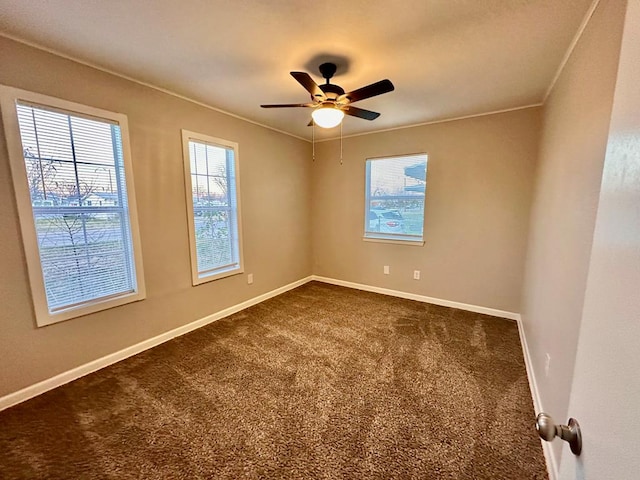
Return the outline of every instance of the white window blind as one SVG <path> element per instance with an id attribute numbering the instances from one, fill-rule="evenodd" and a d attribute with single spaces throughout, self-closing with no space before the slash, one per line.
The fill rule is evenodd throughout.
<path id="1" fill-rule="evenodd" d="M 241 272 L 241 248 L 239 222 L 237 165 L 236 144 L 189 132 L 184 132 L 184 140 L 188 151 L 185 163 L 188 167 L 187 175 L 189 180 L 187 187 L 190 192 L 191 215 L 190 230 L 192 249 L 192 263 L 194 284 Z"/>
<path id="2" fill-rule="evenodd" d="M 19 101 L 16 105 L 25 168 L 47 304 L 50 314 L 134 293 L 137 289 L 136 269 L 134 261 L 120 126 L 112 121 Z"/>
<path id="3" fill-rule="evenodd" d="M 371 159 L 366 160 L 366 178 L 364 238 L 412 242 L 422 242 L 423 238 L 427 164 L 427 154 L 415 154 L 411 155 Z"/>

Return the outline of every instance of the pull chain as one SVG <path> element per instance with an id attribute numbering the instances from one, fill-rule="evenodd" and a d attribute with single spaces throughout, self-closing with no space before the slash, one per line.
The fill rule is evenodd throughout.
<path id="1" fill-rule="evenodd" d="M 340 126 L 340 163 L 342 166 L 343 162 L 343 130 L 342 132 L 343 125 L 341 121 Z"/>
<path id="2" fill-rule="evenodd" d="M 315 161 L 315 123 L 312 119 L 312 161 Z"/>

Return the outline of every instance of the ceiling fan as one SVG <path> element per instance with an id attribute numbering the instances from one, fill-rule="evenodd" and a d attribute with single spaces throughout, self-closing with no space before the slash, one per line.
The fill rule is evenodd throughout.
<path id="1" fill-rule="evenodd" d="M 313 119 L 309 125 L 315 124 L 321 127 L 330 128 L 337 126 L 342 120 L 345 114 L 371 121 L 379 117 L 380 113 L 352 106 L 352 103 L 393 91 L 395 87 L 390 80 L 386 79 L 352 91 L 347 93 L 339 86 L 329 82 L 334 75 L 338 67 L 333 63 L 324 63 L 319 66 L 320 73 L 326 80 L 326 84 L 318 85 L 306 72 L 290 72 L 293 77 L 310 93 L 312 102 L 296 104 L 273 104 L 261 105 L 262 108 L 278 108 L 301 107 L 314 108 L 312 115 Z"/>

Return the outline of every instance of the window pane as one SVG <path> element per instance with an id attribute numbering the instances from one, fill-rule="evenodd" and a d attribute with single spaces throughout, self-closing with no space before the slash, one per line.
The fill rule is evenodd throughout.
<path id="1" fill-rule="evenodd" d="M 85 163 L 96 166 L 107 165 L 114 165 L 114 150 L 112 144 L 112 138 L 111 125 L 107 124 L 101 124 L 97 122 L 83 118 L 71 117 L 71 121 L 73 136 L 74 153 L 77 162 L 81 163 Z"/>
<path id="2" fill-rule="evenodd" d="M 196 244 L 198 255 L 198 270 L 201 272 L 208 272 L 224 266 L 229 266 L 234 262 L 231 244 L 232 239 L 229 218 L 229 212 L 221 210 L 216 210 L 208 209 L 201 215 L 196 217 L 195 225 L 196 227 Z"/>
<path id="3" fill-rule="evenodd" d="M 416 155 L 368 160 L 366 166 L 367 176 L 365 236 L 377 238 L 391 238 L 401 240 L 422 240 L 424 219 L 424 204 L 426 185 L 427 155 Z"/>
<path id="4" fill-rule="evenodd" d="M 189 139 L 189 161 L 194 217 L 194 229 L 192 242 L 194 246 L 197 266 L 197 278 L 204 279 L 240 269 L 237 206 L 235 195 L 235 153 L 233 148 L 211 144 Z"/>
<path id="5" fill-rule="evenodd" d="M 49 307 L 52 312 L 68 306 L 85 302 L 95 299 L 133 291 L 130 279 L 128 249 L 122 237 L 123 223 L 120 214 L 105 214 L 75 213 L 62 215 L 36 214 L 36 223 L 42 268 Z"/>
<path id="6" fill-rule="evenodd" d="M 208 178 L 204 175 L 192 175 L 192 182 L 193 200 L 195 205 L 206 205 L 208 201 L 209 197 L 208 188 Z"/>
<path id="7" fill-rule="evenodd" d="M 112 123 L 18 103 L 17 108 L 23 151 L 48 308 L 50 313 L 137 291 L 137 285 L 133 263 L 131 232 L 128 217 L 120 128 Z"/>
<path id="8" fill-rule="evenodd" d="M 45 160 L 54 158 L 59 161 L 73 161 L 71 138 L 68 126 L 69 120 L 66 114 L 33 108 L 28 106 L 18 105 L 18 112 L 21 135 L 28 142 L 23 144 L 23 148 L 32 148 L 31 153 Z"/>

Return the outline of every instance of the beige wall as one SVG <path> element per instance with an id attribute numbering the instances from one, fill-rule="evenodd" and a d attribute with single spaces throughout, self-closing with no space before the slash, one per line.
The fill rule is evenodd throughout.
<path id="1" fill-rule="evenodd" d="M 4 136 L 0 137 L 0 396 L 37 382 L 310 275 L 310 203 L 311 147 L 308 143 L 217 112 L 140 85 L 11 41 L 0 37 L 0 83 L 126 114 L 129 120 L 132 154 L 147 293 L 146 300 L 42 328 L 36 328 L 30 295 Z M 245 273 L 192 288 L 191 283 L 181 142 L 182 128 L 238 142 L 239 149 L 245 272 L 254 274 L 255 284 L 247 285 Z"/>
<path id="2" fill-rule="evenodd" d="M 522 316 L 543 408 L 560 421 L 569 417 L 567 409 L 580 327 L 593 233 L 615 83 L 625 2 L 614 0 L 602 0 L 599 5 L 544 107 L 544 123 L 532 213 Z M 545 357 L 548 352 L 551 357 L 549 375 L 545 376 Z M 562 442 L 554 442 L 554 449 L 558 455 Z"/>
<path id="3" fill-rule="evenodd" d="M 501 310 L 519 312 L 533 176 L 537 153 L 540 124 L 540 108 L 529 108 L 511 112 L 354 137 L 344 139 L 343 150 L 344 163 L 340 164 L 340 142 L 336 140 L 316 144 L 316 159 L 313 165 L 313 270 L 317 275 Z M 424 152 L 429 155 L 425 215 L 425 246 L 363 242 L 365 173 L 366 158 Z M 421 281 L 412 280 L 413 270 L 421 270 Z M 383 265 L 390 265 L 390 275 L 383 275 Z"/>

